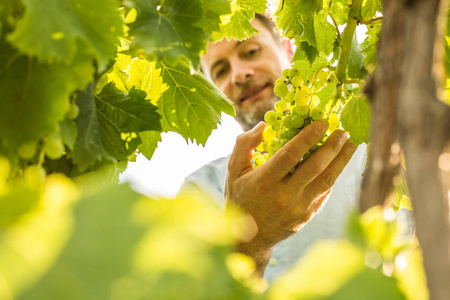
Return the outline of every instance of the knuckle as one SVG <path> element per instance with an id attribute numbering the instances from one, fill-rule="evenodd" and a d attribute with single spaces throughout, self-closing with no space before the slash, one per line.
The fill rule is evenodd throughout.
<path id="1" fill-rule="evenodd" d="M 301 158 L 298 154 L 293 151 L 289 149 L 284 149 L 280 155 L 281 160 L 288 166 L 293 166 L 297 164 L 300 160 Z"/>
<path id="2" fill-rule="evenodd" d="M 315 174 L 319 174 L 323 171 L 325 167 L 323 162 L 321 160 L 317 159 L 312 159 L 311 162 L 311 166 L 312 170 Z"/>
<path id="3" fill-rule="evenodd" d="M 236 144 L 240 144 L 244 143 L 245 139 L 246 141 L 245 133 L 243 133 L 239 134 L 236 138 Z"/>
<path id="4" fill-rule="evenodd" d="M 332 187 L 337 179 L 337 176 L 335 174 L 327 172 L 327 173 L 324 174 L 323 180 L 324 184 L 325 184 L 324 189 L 328 189 L 328 188 Z"/>

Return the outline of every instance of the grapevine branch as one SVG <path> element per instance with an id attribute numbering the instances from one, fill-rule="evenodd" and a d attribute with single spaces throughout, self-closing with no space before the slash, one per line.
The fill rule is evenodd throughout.
<path id="1" fill-rule="evenodd" d="M 374 18 L 370 20 L 364 21 L 366 20 L 359 20 L 359 22 L 360 24 L 369 25 L 373 23 L 374 22 L 378 21 L 383 20 L 383 17 L 376 17 L 378 18 Z"/>

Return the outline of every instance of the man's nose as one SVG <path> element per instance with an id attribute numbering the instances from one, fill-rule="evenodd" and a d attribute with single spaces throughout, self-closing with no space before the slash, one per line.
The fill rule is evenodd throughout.
<path id="1" fill-rule="evenodd" d="M 251 66 L 251 65 L 245 62 L 239 61 L 241 62 L 237 62 L 231 67 L 233 68 L 232 75 L 232 80 L 234 84 L 240 85 L 244 84 L 254 76 L 254 70 Z"/>

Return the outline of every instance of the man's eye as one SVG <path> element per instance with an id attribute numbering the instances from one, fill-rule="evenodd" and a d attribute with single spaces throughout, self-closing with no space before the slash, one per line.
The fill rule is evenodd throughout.
<path id="1" fill-rule="evenodd" d="M 248 55 L 251 56 L 257 53 L 259 49 L 252 49 L 248 51 Z"/>
<path id="2" fill-rule="evenodd" d="M 220 70 L 216 72 L 215 77 L 215 78 L 219 78 L 220 77 L 225 73 L 225 69 L 220 69 Z"/>

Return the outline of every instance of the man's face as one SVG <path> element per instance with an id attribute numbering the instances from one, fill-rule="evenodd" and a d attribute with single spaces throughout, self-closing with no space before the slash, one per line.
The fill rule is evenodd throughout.
<path id="1" fill-rule="evenodd" d="M 290 66 L 289 51 L 282 45 L 275 41 L 272 34 L 259 20 L 255 19 L 251 23 L 261 34 L 241 42 L 234 40 L 229 41 L 225 39 L 217 43 L 208 45 L 207 53 L 201 57 L 201 65 L 204 72 L 213 82 L 234 104 L 236 111 L 236 118 L 244 130 L 249 130 L 264 118 L 265 112 L 273 108 L 274 103 L 279 100 L 273 91 L 274 83 L 276 79 L 282 76 L 282 70 Z"/>

